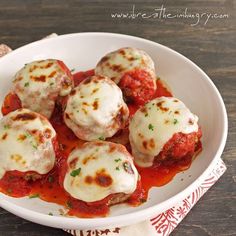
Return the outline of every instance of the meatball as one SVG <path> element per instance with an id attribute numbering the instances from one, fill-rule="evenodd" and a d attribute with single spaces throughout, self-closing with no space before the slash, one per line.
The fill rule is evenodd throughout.
<path id="1" fill-rule="evenodd" d="M 155 83 L 154 81 L 149 79 L 149 74 L 146 72 L 138 69 L 130 72 L 127 72 L 121 79 L 119 86 L 123 92 L 124 96 L 125 96 L 127 101 L 134 103 L 138 105 L 143 105 L 148 101 L 152 99 L 155 92 Z"/>
<path id="2" fill-rule="evenodd" d="M 50 118 L 53 112 L 56 100 L 60 96 L 64 96 L 68 95 L 71 91 L 73 87 L 73 79 L 71 74 L 69 70 L 62 61 L 57 60 L 53 59 L 46 59 L 48 60 L 35 61 L 25 65 L 15 76 L 13 83 L 13 91 L 18 97 L 21 102 L 22 108 L 27 108 L 31 110 L 39 113 L 49 118 Z"/>
<path id="3" fill-rule="evenodd" d="M 108 142 L 96 141 L 85 143 L 82 147 L 74 149 L 69 156 L 66 165 L 67 165 L 66 172 L 62 181 L 65 190 L 74 198 L 89 203 L 103 200 L 105 198 L 112 196 L 109 200 L 111 206 L 127 199 L 136 189 L 138 178 L 138 173 L 133 163 L 132 157 L 123 145 Z"/>
<path id="4" fill-rule="evenodd" d="M 124 95 L 127 100 L 142 105 L 153 97 L 156 89 L 156 79 L 154 63 L 149 55 L 145 52 L 139 49 L 127 47 L 128 48 L 122 48 L 116 51 L 109 53 L 102 58 L 98 63 L 95 69 L 95 74 L 98 75 L 106 76 L 113 80 L 122 90 Z"/>
<path id="5" fill-rule="evenodd" d="M 7 171 L 14 171 L 25 172 L 25 179 L 36 179 L 43 175 L 48 173 L 54 166 L 55 162 L 56 140 L 56 132 L 46 118 L 39 114 L 23 108 L 10 113 L 2 118 L 0 122 L 0 178 L 2 178 Z"/>
<path id="6" fill-rule="evenodd" d="M 127 106 L 124 102 L 122 97 L 122 93 L 118 86 L 114 82 L 109 79 L 105 77 L 97 76 L 93 76 L 88 78 L 79 84 L 71 93 L 68 98 L 64 115 L 64 119 L 65 123 L 75 134 L 79 138 L 83 140 L 89 141 L 101 139 L 104 139 L 108 137 L 112 137 L 117 131 L 123 128 L 126 124 L 129 115 L 129 111 Z"/>
<path id="7" fill-rule="evenodd" d="M 160 97 L 151 101 L 138 110 L 132 118 L 129 127 L 130 133 L 129 137 L 133 155 L 135 159 L 136 164 L 142 167 L 148 167 L 153 165 L 154 159 L 166 160 L 167 159 L 180 159 L 189 153 L 193 153 L 196 145 L 201 137 L 201 133 L 198 124 L 198 117 L 192 113 L 190 111 L 183 102 L 175 98 L 169 97 Z"/>

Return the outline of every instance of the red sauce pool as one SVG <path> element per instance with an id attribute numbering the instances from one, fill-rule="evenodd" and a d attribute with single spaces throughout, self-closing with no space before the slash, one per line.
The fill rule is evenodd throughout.
<path id="1" fill-rule="evenodd" d="M 44 175 L 42 179 L 34 181 L 26 181 L 23 177 L 25 173 L 14 171 L 7 172 L 0 181 L 0 191 L 10 196 L 17 197 L 29 196 L 29 198 L 33 198 L 38 197 L 48 202 L 52 202 L 64 206 L 67 210 L 66 214 L 81 217 L 97 217 L 106 216 L 109 212 L 109 207 L 107 203 L 111 196 L 109 196 L 105 199 L 92 204 L 86 204 L 85 202 L 74 199 L 63 189 L 59 183 L 60 176 L 58 171 L 62 164 L 66 159 L 71 150 L 75 147 L 84 143 L 84 141 L 78 139 L 68 127 L 64 124 L 62 116 L 62 110 L 60 106 L 56 106 L 55 110 L 51 119 L 50 120 L 57 133 L 57 137 L 60 147 L 57 153 L 57 157 L 56 166 L 46 175 Z M 190 167 L 192 160 L 192 156 L 189 156 L 182 161 L 177 163 L 168 163 L 164 165 L 161 163 L 155 163 L 152 167 L 146 168 L 137 167 L 142 180 L 138 183 L 136 191 L 135 191 L 126 202 L 130 205 L 136 206 L 146 201 L 149 189 L 155 186 L 162 186 L 170 182 L 177 173 Z M 15 95 L 10 94 L 6 98 L 1 112 L 4 114 L 17 109 L 21 106 Z M 153 98 L 164 96 L 171 97 L 172 95 L 164 85 L 161 80 L 157 80 L 157 90 Z M 90 70 L 85 72 L 79 72 L 74 75 L 74 80 L 76 86 L 85 78 L 94 74 L 94 70 Z M 134 104 L 128 104 L 130 110 L 130 114 L 133 115 L 139 107 Z M 196 149 L 201 151 L 201 145 Z M 61 214 L 65 214 L 65 211 L 61 210 Z"/>

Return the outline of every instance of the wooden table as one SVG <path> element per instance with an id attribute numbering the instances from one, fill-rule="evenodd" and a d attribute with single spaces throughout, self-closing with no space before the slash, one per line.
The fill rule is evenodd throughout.
<path id="1" fill-rule="evenodd" d="M 211 19 L 204 25 L 206 18 L 202 18 L 196 26 L 190 26 L 197 22 L 197 18 L 181 19 L 138 18 L 134 19 L 117 19 L 111 17 L 111 13 L 130 12 L 133 4 L 128 1 L 84 1 L 29 0 L 25 1 L 15 0 L 0 0 L 0 42 L 5 43 L 14 48 L 39 39 L 53 32 L 60 34 L 89 31 L 117 32 L 146 38 L 165 45 L 176 50 L 189 58 L 202 68 L 212 79 L 222 95 L 227 109 L 229 121 L 229 132 L 227 144 L 222 157 L 228 168 L 225 174 L 205 195 L 186 217 L 173 233 L 174 236 L 191 235 L 201 236 L 208 235 L 236 235 L 236 197 L 235 193 L 236 177 L 236 78 L 236 27 L 235 0 L 193 1 L 169 1 L 164 5 L 169 13 L 183 12 L 187 6 L 189 13 L 216 13 L 228 14 L 229 18 L 219 19 Z M 60 236 L 68 234 L 63 231 L 34 224 L 19 218 L 1 209 L 0 214 L 0 236 L 15 235 L 50 236 L 55 235 Z M 162 1 L 135 1 L 135 13 L 141 12 L 150 14 L 162 5 Z"/>

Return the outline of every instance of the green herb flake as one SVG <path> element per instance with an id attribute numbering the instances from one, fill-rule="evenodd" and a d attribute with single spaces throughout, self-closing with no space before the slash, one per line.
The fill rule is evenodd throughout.
<path id="1" fill-rule="evenodd" d="M 138 56 L 136 56 L 132 59 L 136 60 L 139 60 L 141 57 L 137 55 Z"/>
<path id="2" fill-rule="evenodd" d="M 74 72 L 75 70 L 75 68 L 74 68 L 70 70 L 70 72 Z"/>
<path id="3" fill-rule="evenodd" d="M 104 141 L 106 139 L 102 136 L 97 139 Z"/>
<path id="4" fill-rule="evenodd" d="M 51 212 L 49 212 L 48 215 L 53 216 L 53 213 Z"/>
<path id="5" fill-rule="evenodd" d="M 154 129 L 154 127 L 151 123 L 150 125 L 149 123 L 148 128 L 153 131 Z"/>
<path id="6" fill-rule="evenodd" d="M 121 169 L 117 166 L 116 169 L 118 171 Z"/>
<path id="7" fill-rule="evenodd" d="M 173 123 L 174 125 L 178 123 L 178 120 L 176 119 L 174 119 Z"/>
<path id="8" fill-rule="evenodd" d="M 54 181 L 54 177 L 50 175 L 49 177 L 48 175 L 48 181 L 49 183 L 53 183 Z"/>
<path id="9" fill-rule="evenodd" d="M 31 134 L 27 132 L 25 135 L 28 139 L 29 138 L 33 136 Z"/>
<path id="10" fill-rule="evenodd" d="M 114 162 L 118 162 L 122 160 L 119 158 L 114 160 L 116 161 Z"/>
<path id="11" fill-rule="evenodd" d="M 148 113 L 146 113 L 145 116 L 146 118 L 148 115 Z"/>
<path id="12" fill-rule="evenodd" d="M 39 198 L 40 196 L 38 193 L 36 194 L 30 195 L 29 197 L 30 199 L 35 198 Z"/>
<path id="13" fill-rule="evenodd" d="M 53 81 L 52 83 L 51 81 L 50 86 L 54 85 Z"/>
<path id="14" fill-rule="evenodd" d="M 38 146 L 36 144 L 32 144 L 32 147 L 37 150 Z"/>
<path id="15" fill-rule="evenodd" d="M 10 127 L 9 125 L 4 125 L 4 129 L 6 130 L 11 128 Z"/>
<path id="16" fill-rule="evenodd" d="M 29 86 L 29 82 L 26 82 L 24 85 L 24 87 L 28 87 Z"/>
<path id="17" fill-rule="evenodd" d="M 74 170 L 69 174 L 73 177 L 75 177 L 79 175 L 81 171 L 81 168 L 79 168 Z"/>

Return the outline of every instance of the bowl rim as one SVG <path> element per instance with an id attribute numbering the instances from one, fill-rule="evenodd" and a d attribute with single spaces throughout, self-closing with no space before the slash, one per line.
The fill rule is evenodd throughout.
<path id="1" fill-rule="evenodd" d="M 139 37 L 123 34 L 104 32 L 83 32 L 81 33 L 75 33 L 60 35 L 56 37 L 39 40 L 25 45 L 14 50 L 0 59 L 0 63 L 7 58 L 23 51 L 27 48 L 30 48 L 39 45 L 44 42 L 62 40 L 67 38 L 80 37 L 106 37 L 127 38 L 143 42 L 150 45 L 160 47 L 170 52 L 183 59 L 191 66 L 198 70 L 202 74 L 201 79 L 205 79 L 206 81 L 212 88 L 218 100 L 222 117 L 223 132 L 221 136 L 220 143 L 214 157 L 206 169 L 200 174 L 198 178 L 177 194 L 158 204 L 138 211 L 115 216 L 110 216 L 103 218 L 73 218 L 47 215 L 27 209 L 15 203 L 9 203 L 6 199 L 1 199 L 0 206 L 6 210 L 24 219 L 40 224 L 57 228 L 80 229 L 94 229 L 99 227 L 101 228 L 115 226 L 122 226 L 129 225 L 143 221 L 158 214 L 157 212 L 161 212 L 166 210 L 176 203 L 192 192 L 196 185 L 199 185 L 200 181 L 207 175 L 209 171 L 218 160 L 223 152 L 226 142 L 228 130 L 228 122 L 226 110 L 223 100 L 217 88 L 205 72 L 198 66 L 188 58 L 174 50 L 168 47 L 150 40 Z M 131 219 L 127 222 L 127 218 Z"/>

